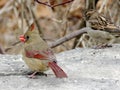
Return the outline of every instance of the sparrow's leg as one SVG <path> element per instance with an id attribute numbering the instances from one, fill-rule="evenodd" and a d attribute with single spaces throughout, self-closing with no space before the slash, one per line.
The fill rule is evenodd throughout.
<path id="1" fill-rule="evenodd" d="M 95 46 L 91 47 L 94 49 L 102 49 L 112 47 L 112 45 L 104 44 Z"/>

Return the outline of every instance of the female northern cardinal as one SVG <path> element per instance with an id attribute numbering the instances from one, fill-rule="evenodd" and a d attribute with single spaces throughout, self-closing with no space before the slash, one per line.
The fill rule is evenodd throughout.
<path id="1" fill-rule="evenodd" d="M 34 24 L 32 24 L 29 29 L 25 34 L 20 36 L 20 41 L 24 42 L 24 45 L 23 58 L 26 63 L 31 70 L 35 71 L 34 73 L 29 76 L 32 78 L 33 78 L 37 72 L 42 72 L 42 73 L 47 70 L 48 70 L 49 66 L 50 67 L 56 76 L 58 78 L 62 78 L 67 77 L 66 73 L 57 65 L 56 58 L 54 55 L 54 54 L 47 44 L 40 36 L 38 32 L 39 31 L 34 29 Z"/>

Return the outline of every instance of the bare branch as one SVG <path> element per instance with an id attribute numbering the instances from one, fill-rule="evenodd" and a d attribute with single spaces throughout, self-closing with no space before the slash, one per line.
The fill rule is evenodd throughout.
<path id="1" fill-rule="evenodd" d="M 50 45 L 48 45 L 52 48 L 53 48 L 71 39 L 76 37 L 77 36 L 87 32 L 89 30 L 87 29 L 91 29 L 87 27 L 88 28 L 84 28 L 71 33 L 72 34 L 69 34 L 61 38 L 54 42 Z"/>
<path id="2" fill-rule="evenodd" d="M 49 7 L 53 7 L 47 3 L 42 2 L 38 0 L 35 0 L 37 3 L 42 4 Z"/>
<path id="3" fill-rule="evenodd" d="M 53 5 L 52 8 L 56 7 L 57 6 L 63 5 L 71 2 L 75 0 L 70 0 L 59 4 Z"/>
<path id="4" fill-rule="evenodd" d="M 36 16 L 32 8 L 30 7 L 28 7 L 31 11 L 32 16 L 35 23 L 38 29 L 39 33 L 40 36 L 43 37 L 42 28 L 40 26 Z"/>
<path id="5" fill-rule="evenodd" d="M 109 0 L 105 0 L 102 4 L 99 10 L 98 11 L 100 14 L 106 5 L 108 1 Z"/>
<path id="6" fill-rule="evenodd" d="M 53 5 L 49 5 L 48 3 L 42 2 L 38 0 L 35 0 L 37 3 L 45 5 L 49 7 L 54 8 L 54 7 L 63 5 L 71 2 L 75 0 L 70 0 L 62 3 Z"/>
<path id="7" fill-rule="evenodd" d="M 14 3 L 14 0 L 9 0 L 1 10 L 0 8 L 0 15 L 4 14 L 4 13 L 8 12 L 13 9 L 13 6 L 9 6 L 13 3 Z"/>
<path id="8" fill-rule="evenodd" d="M 21 0 L 21 31 L 24 30 L 24 0 Z"/>

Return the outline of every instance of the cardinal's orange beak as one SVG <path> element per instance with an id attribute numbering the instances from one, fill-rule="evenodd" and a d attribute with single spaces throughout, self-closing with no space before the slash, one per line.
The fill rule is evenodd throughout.
<path id="1" fill-rule="evenodd" d="M 24 36 L 25 35 L 21 35 L 19 38 L 21 42 L 25 42 L 26 40 Z"/>

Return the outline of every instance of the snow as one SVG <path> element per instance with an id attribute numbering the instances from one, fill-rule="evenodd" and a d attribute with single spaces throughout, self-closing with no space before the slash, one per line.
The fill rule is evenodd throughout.
<path id="1" fill-rule="evenodd" d="M 27 77 L 26 73 L 30 71 L 23 61 L 21 57 L 21 55 L 0 55 L 0 90 L 120 90 L 120 45 L 115 45 L 111 48 L 101 49 L 92 49 L 84 48 L 86 49 L 80 48 L 64 52 L 57 54 L 56 55 L 58 62 L 59 66 L 61 66 L 68 75 L 68 78 L 60 79 L 55 77 L 52 71 L 50 70 L 46 72 L 48 75 L 47 77 L 43 76 L 37 76 L 37 78 L 35 79 L 31 79 Z"/>

